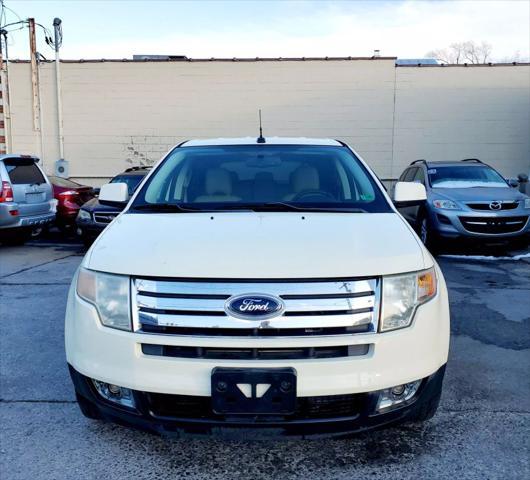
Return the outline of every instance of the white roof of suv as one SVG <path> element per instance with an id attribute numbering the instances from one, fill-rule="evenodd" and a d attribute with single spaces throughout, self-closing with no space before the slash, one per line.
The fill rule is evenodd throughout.
<path id="1" fill-rule="evenodd" d="M 331 146 L 342 146 L 339 141 L 331 139 L 323 139 L 299 137 L 265 137 L 265 143 L 258 143 L 258 137 L 242 137 L 240 138 L 227 138 L 205 139 L 187 141 L 180 146 L 185 147 L 208 146 L 241 145 L 251 145 L 255 144 L 272 145 L 308 145 Z"/>

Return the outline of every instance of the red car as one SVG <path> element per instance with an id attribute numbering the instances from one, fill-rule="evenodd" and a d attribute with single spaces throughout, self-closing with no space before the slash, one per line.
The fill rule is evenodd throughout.
<path id="1" fill-rule="evenodd" d="M 57 208 L 56 221 L 57 226 L 63 231 L 71 229 L 75 226 L 75 221 L 79 210 L 82 205 L 96 196 L 92 187 L 79 184 L 71 180 L 55 176 L 48 176 L 53 188 L 54 197 L 58 200 Z"/>

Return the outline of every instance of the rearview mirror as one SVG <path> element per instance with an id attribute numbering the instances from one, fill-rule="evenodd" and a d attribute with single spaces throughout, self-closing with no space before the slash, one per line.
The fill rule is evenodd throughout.
<path id="1" fill-rule="evenodd" d="M 127 184 L 123 183 L 110 183 L 102 186 L 99 193 L 99 203 L 112 206 L 125 206 L 125 205 L 129 199 L 128 189 Z"/>
<path id="2" fill-rule="evenodd" d="M 420 205 L 422 203 L 427 199 L 426 190 L 424 184 L 413 182 L 397 182 L 394 188 L 394 196 L 393 200 L 396 207 L 404 207 Z"/>

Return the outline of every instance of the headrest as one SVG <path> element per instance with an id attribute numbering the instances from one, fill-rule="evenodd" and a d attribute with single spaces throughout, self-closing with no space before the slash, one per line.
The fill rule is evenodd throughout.
<path id="1" fill-rule="evenodd" d="M 231 177 L 229 172 L 223 169 L 219 168 L 213 168 L 206 171 L 205 180 L 205 187 L 206 195 L 231 195 L 232 191 L 232 182 Z"/>
<path id="2" fill-rule="evenodd" d="M 303 191 L 312 190 L 318 190 L 320 187 L 319 175 L 317 169 L 310 166 L 305 165 L 296 169 L 293 173 L 291 179 L 292 187 L 294 192 L 298 193 Z"/>

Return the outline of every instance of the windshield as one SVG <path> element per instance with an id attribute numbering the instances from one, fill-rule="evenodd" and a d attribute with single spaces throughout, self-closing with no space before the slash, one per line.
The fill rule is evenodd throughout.
<path id="1" fill-rule="evenodd" d="M 446 166 L 428 169 L 428 173 L 430 182 L 433 188 L 455 188 L 478 187 L 504 187 L 509 188 L 505 180 L 494 170 L 486 166 L 454 166 Z"/>
<path id="2" fill-rule="evenodd" d="M 111 180 L 110 183 L 123 183 L 127 184 L 129 196 L 133 194 L 135 189 L 145 176 L 127 175 L 118 175 Z"/>
<path id="3" fill-rule="evenodd" d="M 180 211 L 253 209 L 266 208 L 270 210 L 283 210 L 287 209 L 306 210 L 312 209 L 379 212 L 391 212 L 390 206 L 370 175 L 347 147 L 278 145 L 177 147 L 165 160 L 143 187 L 132 206 L 135 210 L 157 209 L 169 211 L 172 205 L 181 207 Z"/>

